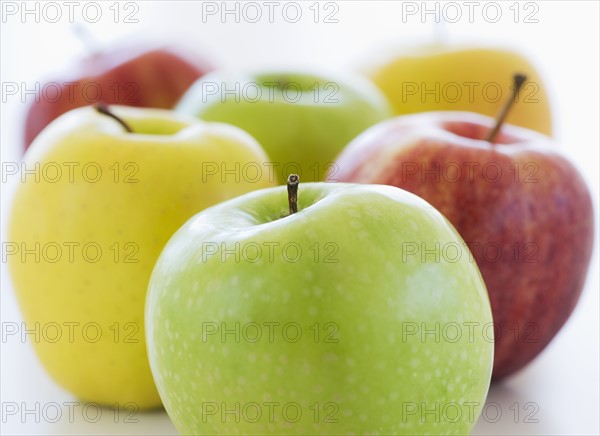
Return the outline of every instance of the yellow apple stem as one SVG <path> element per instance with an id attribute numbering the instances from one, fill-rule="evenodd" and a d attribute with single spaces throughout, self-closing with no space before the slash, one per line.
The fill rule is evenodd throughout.
<path id="1" fill-rule="evenodd" d="M 528 77 L 526 75 L 517 73 L 513 75 L 514 84 L 511 97 L 508 99 L 498 115 L 496 119 L 496 123 L 494 127 L 490 132 L 486 140 L 492 144 L 501 128 L 509 112 L 516 100 L 521 87 Z"/>
<path id="2" fill-rule="evenodd" d="M 102 103 L 99 102 L 94 105 L 95 110 L 100 113 L 108 116 L 119 122 L 128 133 L 133 133 L 133 131 L 129 125 L 123 120 L 117 116 L 109 110 L 108 106 Z"/>
<path id="3" fill-rule="evenodd" d="M 290 215 L 291 215 L 297 212 L 297 196 L 299 181 L 299 176 L 296 174 L 290 174 L 287 180 L 287 186 L 289 207 Z"/>
<path id="4" fill-rule="evenodd" d="M 447 29 L 446 24 L 444 20 L 440 20 L 439 22 L 434 21 L 434 38 L 435 44 L 441 45 L 445 44 L 448 38 L 447 37 Z"/>

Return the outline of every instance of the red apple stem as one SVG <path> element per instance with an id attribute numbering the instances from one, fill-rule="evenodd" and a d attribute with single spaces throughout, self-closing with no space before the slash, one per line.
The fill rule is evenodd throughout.
<path id="1" fill-rule="evenodd" d="M 100 113 L 104 115 L 108 116 L 112 118 L 121 124 L 124 129 L 129 133 L 133 133 L 133 131 L 129 125 L 122 119 L 113 113 L 109 110 L 108 106 L 102 103 L 99 102 L 94 105 L 95 110 Z"/>
<path id="2" fill-rule="evenodd" d="M 486 139 L 489 142 L 493 144 L 495 139 L 507 117 L 510 110 L 513 106 L 518 96 L 519 91 L 523 84 L 527 79 L 527 75 L 516 73 L 513 77 L 514 84 L 511 97 L 505 102 L 505 104 L 498 115 L 496 119 L 496 123 Z"/>
<path id="3" fill-rule="evenodd" d="M 297 196 L 299 181 L 299 176 L 296 174 L 290 174 L 287 180 L 287 185 L 289 208 L 290 215 L 291 215 L 297 212 Z"/>
<path id="4" fill-rule="evenodd" d="M 81 43 L 90 56 L 98 55 L 101 51 L 99 42 L 92 34 L 88 26 L 86 26 L 76 21 L 71 27 L 72 32 Z"/>

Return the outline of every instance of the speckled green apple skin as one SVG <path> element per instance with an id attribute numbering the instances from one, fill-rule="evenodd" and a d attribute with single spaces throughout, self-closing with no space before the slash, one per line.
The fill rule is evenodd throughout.
<path id="1" fill-rule="evenodd" d="M 164 405 L 181 434 L 468 434 L 477 420 L 488 390 L 493 360 L 493 342 L 476 327 L 472 335 L 440 337 L 403 334 L 410 323 L 445 326 L 451 323 L 479 323 L 480 327 L 492 321 L 488 295 L 476 265 L 465 251 L 458 261 L 406 255 L 403 243 L 464 244 L 459 235 L 441 214 L 420 198 L 392 186 L 312 183 L 300 184 L 298 213 L 288 216 L 286 187 L 260 190 L 214 206 L 192 217 L 169 241 L 152 272 L 146 304 L 146 331 L 151 368 Z M 303 255 L 281 254 L 256 256 L 207 255 L 207 244 L 223 243 L 234 244 L 297 243 Z M 236 335 L 206 334 L 212 324 L 240 332 L 250 323 L 261 325 L 262 339 L 256 340 L 256 330 Z M 339 250 L 325 262 L 324 255 L 317 259 L 309 246 L 334 243 Z M 283 325 L 296 322 L 303 334 L 295 343 L 298 334 L 283 336 Z M 454 403 L 462 409 L 460 419 L 449 407 Z M 270 336 L 265 323 L 280 323 Z M 321 333 L 317 340 L 312 328 L 317 322 Z M 420 413 L 439 408 L 438 416 Z M 333 342 L 325 340 L 326 333 L 333 334 Z"/>

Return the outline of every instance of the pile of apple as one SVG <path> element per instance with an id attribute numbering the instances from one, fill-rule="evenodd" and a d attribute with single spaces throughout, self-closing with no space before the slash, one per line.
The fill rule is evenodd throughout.
<path id="1" fill-rule="evenodd" d="M 365 77 L 354 74 L 314 74 L 277 71 L 254 75 L 213 70 L 204 60 L 191 61 L 162 48 L 124 58 L 98 54 L 84 66 L 81 81 L 99 84 L 107 98 L 95 105 L 63 95 L 66 101 L 35 103 L 26 122 L 26 151 L 8 225 L 9 267 L 26 324 L 57 325 L 84 333 L 35 342 L 36 352 L 53 379 L 81 399 L 124 407 L 132 402 L 141 408 L 165 407 L 178 430 L 185 434 L 469 433 L 482 410 L 491 378 L 500 379 L 520 369 L 542 351 L 570 316 L 583 287 L 592 248 L 593 210 L 584 180 L 552 142 L 550 109 L 542 82 L 530 64 L 519 55 L 503 50 L 426 48 L 373 67 Z M 516 75 L 512 95 L 493 103 L 482 97 L 443 98 L 434 105 L 420 93 L 444 83 L 499 83 L 507 90 L 516 71 L 530 77 Z M 109 91 L 133 82 L 139 98 L 129 102 Z M 537 86 L 537 104 L 527 104 L 517 99 L 528 83 Z"/>

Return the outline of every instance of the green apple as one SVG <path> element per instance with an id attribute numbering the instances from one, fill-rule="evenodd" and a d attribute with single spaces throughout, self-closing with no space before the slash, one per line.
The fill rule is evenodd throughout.
<path id="1" fill-rule="evenodd" d="M 75 109 L 54 120 L 34 141 L 18 171 L 10 171 L 18 185 L 10 213 L 5 254 L 27 329 L 38 333 L 29 337 L 46 370 L 60 385 L 84 400 L 124 407 L 131 402 L 141 409 L 161 405 L 149 368 L 144 338 L 143 320 L 145 296 L 152 268 L 162 248 L 174 231 L 198 211 L 224 200 L 269 185 L 266 173 L 256 180 L 237 180 L 233 177 L 222 178 L 213 174 L 215 165 L 225 161 L 231 169 L 237 164 L 261 165 L 268 158 L 253 138 L 235 127 L 216 123 L 205 123 L 166 110 L 129 108 L 112 106 L 116 120 L 89 107 Z"/>
<path id="2" fill-rule="evenodd" d="M 150 363 L 164 406 L 181 434 L 467 434 L 472 429 L 484 402 L 489 385 L 493 358 L 493 331 L 489 300 L 479 271 L 462 239 L 444 217 L 424 200 L 398 188 L 376 185 L 309 183 L 299 187 L 297 213 L 288 214 L 284 186 L 250 193 L 200 212 L 175 233 L 162 252 L 152 274 L 146 305 L 146 331 Z"/>
<path id="3" fill-rule="evenodd" d="M 304 181 L 321 181 L 331 167 L 335 158 L 347 143 L 368 127 L 392 115 L 391 109 L 380 91 L 368 80 L 357 75 L 297 73 L 278 71 L 251 74 L 221 71 L 216 71 L 200 78 L 183 97 L 176 109 L 180 112 L 197 116 L 204 120 L 227 122 L 244 129 L 257 139 L 272 160 L 271 169 L 283 183 L 289 173 L 297 172 Z"/>
<path id="4" fill-rule="evenodd" d="M 507 123 L 529 128 L 548 135 L 552 135 L 552 116 L 547 87 L 533 64 L 521 53 L 508 49 L 495 47 L 442 44 L 426 45 L 402 48 L 381 57 L 377 60 L 370 60 L 364 68 L 365 73 L 385 94 L 393 106 L 396 115 L 432 111 L 470 111 L 494 117 L 500 110 L 506 98 L 510 95 L 512 83 L 510 79 L 514 73 L 522 73 L 528 77 L 528 82 L 524 84 L 519 98 L 519 102 L 507 119 Z"/>

